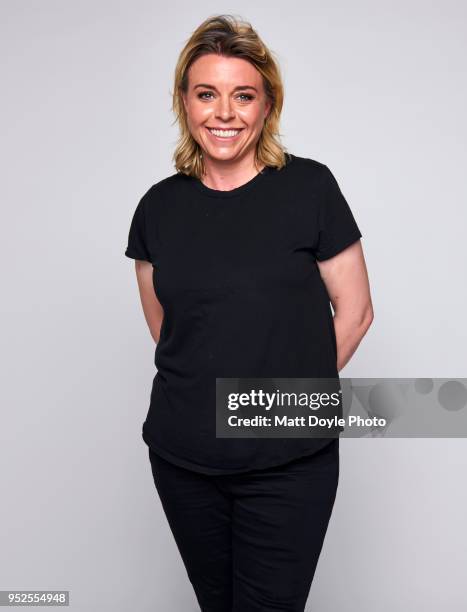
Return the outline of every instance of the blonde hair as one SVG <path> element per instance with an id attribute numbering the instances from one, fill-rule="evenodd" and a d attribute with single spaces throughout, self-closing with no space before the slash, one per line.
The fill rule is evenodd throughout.
<path id="1" fill-rule="evenodd" d="M 279 131 L 280 115 L 283 105 L 284 93 L 280 69 L 271 52 L 262 41 L 250 24 L 231 15 L 216 15 L 205 20 L 192 34 L 179 56 L 175 70 L 172 109 L 179 124 L 180 133 L 173 159 L 177 172 L 200 178 L 205 172 L 205 168 L 201 148 L 189 131 L 182 94 L 188 91 L 188 70 L 195 60 L 204 55 L 217 54 L 226 57 L 238 57 L 249 61 L 262 75 L 264 91 L 271 104 L 271 109 L 264 123 L 262 131 L 256 146 L 255 164 L 271 166 L 281 169 L 286 163 L 287 149 L 281 144 Z"/>

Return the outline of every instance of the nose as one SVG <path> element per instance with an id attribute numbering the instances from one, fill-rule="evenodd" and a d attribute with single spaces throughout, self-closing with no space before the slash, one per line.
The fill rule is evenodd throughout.
<path id="1" fill-rule="evenodd" d="M 216 117 L 226 121 L 234 116 L 234 113 L 229 96 L 224 97 L 220 96 L 218 103 L 216 106 Z"/>

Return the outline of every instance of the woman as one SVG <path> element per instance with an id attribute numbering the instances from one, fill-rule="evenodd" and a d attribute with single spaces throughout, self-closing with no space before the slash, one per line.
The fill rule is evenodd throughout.
<path id="1" fill-rule="evenodd" d="M 180 55 L 175 73 L 174 108 L 182 132 L 174 157 L 176 173 L 153 185 L 142 197 L 132 219 L 126 255 L 134 260 L 144 316 L 157 346 L 155 356 L 157 369 L 143 431 L 158 494 L 202 612 L 304 611 L 336 494 L 339 471 L 339 438 L 216 438 L 216 378 L 335 377 L 351 357 L 374 318 L 359 229 L 331 171 L 321 162 L 287 153 L 277 138 L 283 95 L 279 67 L 251 25 L 223 15 L 207 19 L 192 35 Z"/>

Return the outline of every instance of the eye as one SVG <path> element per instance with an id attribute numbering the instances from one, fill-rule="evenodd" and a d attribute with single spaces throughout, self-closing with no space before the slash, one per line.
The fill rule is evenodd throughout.
<path id="1" fill-rule="evenodd" d="M 204 91 L 204 92 L 199 93 L 197 97 L 200 99 L 207 99 L 202 97 L 204 96 L 207 95 L 212 95 L 212 92 L 208 91 Z"/>
<path id="2" fill-rule="evenodd" d="M 242 93 L 244 94 L 239 94 L 238 98 L 242 98 L 241 102 L 246 102 L 250 101 L 254 99 L 254 96 L 250 94 L 246 94 Z M 208 100 L 209 98 L 204 97 L 207 96 L 212 96 L 214 92 L 208 91 L 204 91 L 199 93 L 197 97 L 200 99 Z"/>
<path id="3" fill-rule="evenodd" d="M 242 96 L 247 99 L 244 101 L 250 101 L 254 99 L 254 96 L 249 94 L 240 94 L 240 98 Z"/>

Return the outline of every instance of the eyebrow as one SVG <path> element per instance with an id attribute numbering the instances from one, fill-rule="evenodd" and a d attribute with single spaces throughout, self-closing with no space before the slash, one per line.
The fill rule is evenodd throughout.
<path id="1" fill-rule="evenodd" d="M 235 87 L 233 91 L 235 91 L 251 89 L 257 92 L 259 91 L 255 88 L 256 87 L 245 85 L 241 85 L 243 86 L 239 86 Z M 209 88 L 217 91 L 216 87 L 212 85 L 203 83 L 202 83 L 195 85 L 194 88 L 195 89 L 199 87 Z"/>

